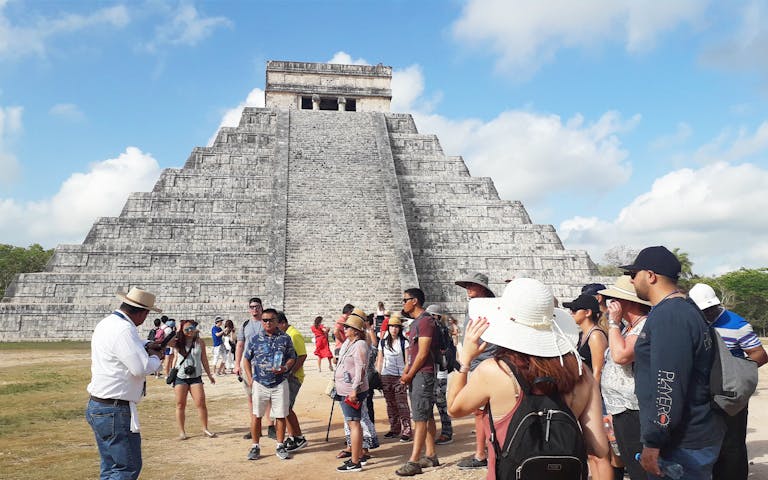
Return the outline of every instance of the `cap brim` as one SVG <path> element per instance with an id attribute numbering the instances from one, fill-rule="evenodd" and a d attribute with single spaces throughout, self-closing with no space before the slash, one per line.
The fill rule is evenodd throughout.
<path id="1" fill-rule="evenodd" d="M 652 305 L 650 302 L 640 299 L 636 296 L 633 296 L 631 293 L 616 289 L 615 287 L 610 287 L 603 290 L 598 291 L 599 294 L 612 298 L 621 299 L 648 306 Z"/>
<path id="2" fill-rule="evenodd" d="M 502 304 L 502 299 L 492 298 L 484 298 L 470 300 L 470 319 L 485 317 L 489 323 L 489 328 L 480 336 L 483 341 L 525 354 L 543 357 L 554 357 L 564 355 L 573 351 L 578 341 L 579 330 L 569 313 L 561 309 L 555 308 L 553 320 L 557 326 L 553 325 L 552 329 L 541 329 L 533 328 L 511 320 L 511 313 L 507 311 Z"/>
<path id="3" fill-rule="evenodd" d="M 617 267 L 621 270 L 628 271 L 637 271 L 642 270 L 642 269 L 633 264 L 629 265 L 626 265 Z"/>

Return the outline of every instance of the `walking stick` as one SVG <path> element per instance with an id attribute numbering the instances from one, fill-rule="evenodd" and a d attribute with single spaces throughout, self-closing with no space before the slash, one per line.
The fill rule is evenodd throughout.
<path id="1" fill-rule="evenodd" d="M 325 441 L 327 442 L 329 439 L 329 433 L 330 431 L 332 418 L 334 406 L 336 402 L 332 399 L 332 405 L 329 417 L 328 425 L 326 435 Z"/>

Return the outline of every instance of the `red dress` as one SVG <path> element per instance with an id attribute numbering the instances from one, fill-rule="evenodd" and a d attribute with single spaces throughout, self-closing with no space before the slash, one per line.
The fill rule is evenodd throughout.
<path id="1" fill-rule="evenodd" d="M 316 347 L 314 353 L 317 357 L 322 358 L 332 358 L 332 354 L 329 347 L 329 344 L 326 332 L 320 327 L 311 326 L 311 330 L 315 337 L 315 345 Z"/>

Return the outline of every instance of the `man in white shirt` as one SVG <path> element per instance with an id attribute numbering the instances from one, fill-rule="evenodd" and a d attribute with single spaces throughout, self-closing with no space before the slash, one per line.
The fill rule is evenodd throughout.
<path id="1" fill-rule="evenodd" d="M 155 295 L 133 286 L 127 294 L 119 292 L 115 295 L 122 301 L 120 307 L 98 323 L 91 338 L 92 378 L 87 388 L 90 396 L 86 411 L 86 418 L 94 433 L 101 459 L 100 479 L 135 479 L 139 477 L 142 465 L 138 414 L 136 406 L 145 393 L 145 378 L 160 367 L 163 356 L 161 345 L 140 338 L 136 327 L 144 322 L 150 310 L 161 312 L 155 305 Z"/>

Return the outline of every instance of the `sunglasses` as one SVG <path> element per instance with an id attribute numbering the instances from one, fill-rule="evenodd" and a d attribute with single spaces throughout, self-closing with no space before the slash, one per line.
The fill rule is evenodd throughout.
<path id="1" fill-rule="evenodd" d="M 259 309 L 263 306 L 259 305 L 249 305 L 249 309 Z"/>
<path id="2" fill-rule="evenodd" d="M 402 301 L 403 304 L 407 303 L 409 301 L 414 299 L 416 297 L 412 297 L 408 298 L 403 298 Z"/>
<path id="3" fill-rule="evenodd" d="M 266 323 L 272 322 L 276 322 L 276 318 L 262 318 L 262 322 L 268 322 Z"/>

